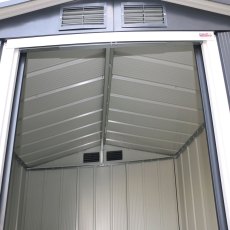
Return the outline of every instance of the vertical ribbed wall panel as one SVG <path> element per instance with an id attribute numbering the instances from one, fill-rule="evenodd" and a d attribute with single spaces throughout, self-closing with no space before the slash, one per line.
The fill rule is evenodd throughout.
<path id="1" fill-rule="evenodd" d="M 76 226 L 77 212 L 77 195 L 76 197 L 77 191 L 77 180 L 78 178 L 77 173 L 77 169 L 67 169 L 61 171 L 61 189 L 60 200 L 59 221 L 59 229 L 72 230 L 72 229 L 77 230 Z"/>
<path id="2" fill-rule="evenodd" d="M 144 224 L 143 199 L 143 184 L 142 169 L 142 165 L 141 163 L 139 164 L 133 164 L 127 165 L 127 180 L 128 198 L 127 196 L 128 202 L 128 222 L 129 230 L 142 230 L 146 228 L 144 228 Z"/>
<path id="3" fill-rule="evenodd" d="M 60 176 L 61 170 L 53 170 L 51 171 L 47 171 L 45 175 L 44 190 L 43 204 L 42 217 L 42 229 L 45 230 L 58 229 L 59 227 L 59 219 L 60 201 L 60 197 L 61 185 L 60 181 L 61 177 Z"/>
<path id="4" fill-rule="evenodd" d="M 148 163 L 144 163 L 143 166 L 143 185 L 144 191 L 143 189 L 144 205 L 145 230 L 151 230 L 153 226 L 160 229 L 161 223 L 161 212 L 159 211 L 161 206 L 161 200 L 159 199 L 160 195 L 159 184 L 159 174 L 158 170 L 159 166 L 162 162 L 159 165 L 156 161 L 155 163 L 150 162 Z"/>
<path id="5" fill-rule="evenodd" d="M 29 230 L 33 229 L 34 230 L 38 230 L 42 229 L 42 217 L 43 209 L 44 189 L 44 178 L 45 172 L 41 171 L 36 172 L 30 171 L 31 172 L 27 172 L 26 190 L 25 197 L 25 211 L 23 215 L 24 219 L 25 218 L 24 222 L 24 226 L 22 226 L 21 230 Z"/>
<path id="6" fill-rule="evenodd" d="M 23 201 L 23 197 L 25 186 L 25 182 L 26 172 L 24 168 L 14 159 L 13 159 L 10 186 L 9 191 L 7 207 L 6 214 L 5 229 L 10 230 L 16 230 L 21 224 L 21 212 Z"/>
<path id="7" fill-rule="evenodd" d="M 88 230 L 95 230 L 94 223 L 95 225 L 95 220 L 94 211 L 95 213 L 94 205 L 95 205 L 94 201 L 95 197 L 95 193 L 94 188 L 95 190 L 94 183 L 94 169 L 92 168 L 82 168 L 78 171 L 80 171 L 79 184 L 79 209 L 78 207 L 79 213 L 79 230 L 81 229 Z"/>
<path id="8" fill-rule="evenodd" d="M 112 229 L 110 230 L 126 230 L 128 229 L 127 216 L 127 192 L 126 173 L 126 169 L 125 165 L 117 165 L 119 166 L 112 167 L 112 215 Z"/>
<path id="9" fill-rule="evenodd" d="M 158 174 L 160 197 L 161 210 L 160 217 L 161 221 L 161 225 L 160 229 L 165 230 L 177 230 L 178 228 L 178 218 L 177 207 L 176 190 L 174 168 L 173 161 L 162 161 L 159 165 L 159 161 L 158 163 Z"/>
<path id="10" fill-rule="evenodd" d="M 25 197 L 25 208 L 22 215 L 25 216 L 25 223 L 21 230 L 37 229 L 48 230 L 56 230 L 58 229 L 73 230 L 149 230 L 155 228 L 161 230 L 168 230 L 166 229 L 178 230 L 178 217 L 176 200 L 175 177 L 172 160 L 160 161 L 101 167 L 87 167 L 75 169 L 61 169 L 41 171 L 31 171 L 27 172 L 27 183 Z"/>
<path id="11" fill-rule="evenodd" d="M 111 192 L 110 179 L 110 168 L 108 167 L 97 167 L 96 170 L 96 211 L 95 209 L 96 215 L 96 230 L 106 230 L 110 229 L 110 196 Z"/>
<path id="12" fill-rule="evenodd" d="M 230 60 L 230 32 L 218 32 L 216 36 L 217 36 L 217 39 L 220 52 L 222 62 L 223 70 L 225 78 L 226 87 L 227 89 L 229 101 L 230 99 L 230 64 L 229 66 Z"/>
<path id="13" fill-rule="evenodd" d="M 175 162 L 176 167 L 177 189 L 180 223 L 181 229 L 192 230 L 216 230 L 218 229 L 216 216 L 212 183 L 210 172 L 210 168 L 208 156 L 208 152 L 206 140 L 205 132 L 201 132 L 203 133 L 195 139 L 187 148 Z"/>

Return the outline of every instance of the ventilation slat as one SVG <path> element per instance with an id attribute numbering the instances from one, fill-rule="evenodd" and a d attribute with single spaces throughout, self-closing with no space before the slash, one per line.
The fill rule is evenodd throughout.
<path id="1" fill-rule="evenodd" d="M 143 3 L 134 3 L 132 4 L 123 4 L 123 27 L 145 27 L 147 26 L 152 27 L 156 27 L 165 26 L 165 14 L 164 9 L 162 5 L 151 4 Z"/>
<path id="2" fill-rule="evenodd" d="M 61 29 L 74 29 L 101 28 L 105 28 L 105 8 L 104 4 L 101 4 L 97 5 L 88 5 L 71 7 L 67 7 L 63 8 L 61 18 Z"/>

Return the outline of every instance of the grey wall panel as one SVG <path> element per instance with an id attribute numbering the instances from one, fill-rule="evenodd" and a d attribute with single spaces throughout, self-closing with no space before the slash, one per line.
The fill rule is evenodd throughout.
<path id="1" fill-rule="evenodd" d="M 158 174 L 160 196 L 161 210 L 160 214 L 161 218 L 161 228 L 159 229 L 168 230 L 166 229 L 176 230 L 179 228 L 178 223 L 177 207 L 175 178 L 174 175 L 174 169 L 173 162 L 171 161 L 163 161 L 159 163 L 158 164 L 159 169 Z"/>
<path id="2" fill-rule="evenodd" d="M 13 158 L 11 177 L 10 186 L 9 190 L 7 206 L 6 215 L 5 229 L 10 230 L 16 230 L 21 224 L 21 215 L 22 213 L 20 211 L 22 207 L 23 201 L 23 197 L 25 186 L 25 182 L 26 172 L 24 168 L 14 159 Z"/>
<path id="3" fill-rule="evenodd" d="M 175 180 L 174 175 L 173 160 L 168 161 L 164 161 L 147 163 L 143 163 L 133 164 L 127 165 L 127 174 L 128 204 L 128 219 L 129 229 L 153 229 L 153 228 L 165 230 L 169 229 L 178 230 L 178 223 L 176 193 Z"/>
<path id="4" fill-rule="evenodd" d="M 143 187 L 142 168 L 142 164 L 134 164 L 132 165 L 127 165 L 127 180 L 128 198 L 127 196 L 128 202 L 128 229 L 131 230 L 140 230 L 144 229 L 144 220 L 143 193 Z"/>
<path id="5" fill-rule="evenodd" d="M 76 169 L 69 169 L 65 170 L 61 170 L 61 190 L 60 199 L 59 220 L 59 228 L 57 229 L 64 230 L 73 230 L 71 229 L 77 230 L 76 226 L 77 214 L 77 199 L 78 195 L 75 194 L 77 194 L 78 184 L 78 170 Z"/>
<path id="6" fill-rule="evenodd" d="M 81 229 L 90 230 L 94 230 L 95 218 L 94 214 L 95 210 L 95 205 L 94 201 L 95 197 L 94 191 L 95 187 L 94 182 L 94 169 L 92 168 L 82 168 L 80 169 L 79 188 L 79 219 L 78 226 L 79 230 Z"/>
<path id="7" fill-rule="evenodd" d="M 111 230 L 126 230 L 128 229 L 127 212 L 127 193 L 126 174 L 126 170 L 125 165 L 119 165 L 117 166 L 112 168 L 112 219 L 112 226 Z"/>
<path id="8" fill-rule="evenodd" d="M 97 167 L 96 170 L 96 197 L 95 196 L 96 208 L 95 210 L 96 214 L 96 230 L 106 230 L 110 229 L 111 223 L 111 214 L 110 216 L 111 210 L 110 204 L 111 188 L 111 183 L 112 185 L 111 176 L 110 167 Z M 116 201 L 119 202 L 119 201 L 120 200 Z"/>
<path id="9" fill-rule="evenodd" d="M 194 140 L 181 155 L 176 161 L 176 173 L 178 197 L 179 213 L 180 221 L 180 225 L 182 229 L 193 230 L 197 230 L 201 229 L 206 230 L 218 230 L 215 208 L 214 199 L 210 169 L 206 139 L 205 132 L 204 132 Z"/>
<path id="10" fill-rule="evenodd" d="M 50 172 L 45 172 L 44 191 L 44 195 L 42 200 L 43 204 L 42 217 L 42 227 L 41 229 L 45 230 L 58 229 L 59 227 L 59 211 L 61 207 L 60 206 L 60 192 L 61 188 L 60 181 L 61 177 L 60 176 L 61 171 L 48 171 Z"/>
<path id="11" fill-rule="evenodd" d="M 218 33 L 217 34 L 217 38 L 220 52 L 222 63 L 225 80 L 228 96 L 229 102 L 230 104 L 230 67 L 229 63 L 230 59 L 230 32 L 220 32 Z"/>
<path id="12" fill-rule="evenodd" d="M 30 229 L 38 230 L 42 229 L 42 219 L 43 207 L 44 187 L 44 181 L 45 175 L 44 171 L 36 172 L 31 171 L 27 173 L 27 179 L 26 184 L 27 182 L 27 187 L 25 195 L 25 209 L 23 215 L 24 219 L 25 217 L 24 224 L 21 229 L 26 230 L 32 230 Z"/>
<path id="13" fill-rule="evenodd" d="M 155 163 L 154 164 L 150 162 L 143 165 L 142 164 L 143 170 L 143 188 L 144 204 L 143 204 L 146 211 L 144 212 L 145 224 L 145 229 L 148 230 L 152 229 L 152 226 L 156 226 L 156 227 L 161 225 L 161 215 L 160 211 L 159 213 L 161 200 L 159 198 L 160 194 L 159 189 L 159 179 L 158 181 L 159 173 L 158 175 L 159 164 Z"/>
<path id="14" fill-rule="evenodd" d="M 169 229 L 178 230 L 178 221 L 176 205 L 175 178 L 172 160 L 161 161 L 99 167 L 87 167 L 68 169 L 63 169 L 32 171 L 27 172 L 27 184 L 25 194 L 25 208 L 22 212 L 24 219 L 24 225 L 16 230 L 46 229 L 53 230 L 61 229 L 72 230 L 127 230 L 144 229 L 149 230 L 155 228 L 161 230 L 165 230 Z"/>
<path id="15" fill-rule="evenodd" d="M 178 204 L 179 220 L 179 225 L 181 229 L 188 229 L 187 226 L 187 214 L 185 211 L 186 207 L 186 203 L 184 191 L 185 190 L 182 181 L 183 183 L 183 176 L 182 172 L 183 166 L 181 160 L 182 159 L 179 159 L 174 161 L 175 165 L 175 169 L 177 180 L 176 179 L 177 194 L 177 198 L 180 198 L 178 199 L 177 200 Z"/>

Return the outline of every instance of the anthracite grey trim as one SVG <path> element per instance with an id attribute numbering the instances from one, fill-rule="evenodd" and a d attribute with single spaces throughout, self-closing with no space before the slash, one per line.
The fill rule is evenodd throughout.
<path id="1" fill-rule="evenodd" d="M 230 5 L 230 1 L 228 0 L 209 0 L 211 1 L 224 4 L 229 5 Z"/>
<path id="2" fill-rule="evenodd" d="M 13 0 L 8 1 L 10 0 L 3 2 L 0 3 L 0 8 L 7 7 L 11 6 L 16 5 L 30 1 L 31 0 L 15 0 L 11 1 Z"/>
<path id="3" fill-rule="evenodd" d="M 167 13 L 167 27 L 159 28 L 144 27 L 136 28 L 126 28 L 122 27 L 122 16 L 121 3 L 125 1 L 113 0 L 98 1 L 87 0 L 83 1 L 78 1 L 78 4 L 86 4 L 94 2 L 106 3 L 106 29 L 81 29 L 60 31 L 60 12 L 61 8 L 72 5 L 69 3 L 51 7 L 33 12 L 3 20 L 0 21 L 0 39 L 17 38 L 24 37 L 43 36 L 67 34 L 102 32 L 115 31 L 225 31 L 230 30 L 230 17 L 205 11 L 170 3 L 163 2 L 164 7 Z M 138 2 L 141 0 L 133 0 L 130 2 Z M 162 2 L 158 0 L 151 1 L 152 2 Z M 151 0 L 144 0 L 147 1 Z"/>
<path id="4" fill-rule="evenodd" d="M 4 41 L 2 40 L 0 40 L 0 60 L 1 62 L 2 49 L 3 49 Z"/>
<path id="5" fill-rule="evenodd" d="M 230 60 L 230 32 L 221 32 L 216 34 L 219 48 L 221 59 L 222 65 L 225 81 L 227 92 L 229 103 L 230 106 L 230 64 L 229 66 Z"/>
<path id="6" fill-rule="evenodd" d="M 202 56 L 201 47 L 199 46 L 194 46 L 194 49 L 195 55 L 200 87 L 201 94 L 205 121 L 208 148 L 211 171 L 215 201 L 217 217 L 218 222 L 219 230 L 227 230 L 228 228 L 227 224 L 225 208 L 224 203 L 223 194 L 220 175 L 218 159 L 217 154 L 216 145 L 213 126 L 212 119 L 210 104 L 208 92 L 206 79 L 204 65 Z"/>
<path id="7" fill-rule="evenodd" d="M 19 107 L 22 84 L 26 60 L 26 56 L 25 54 L 21 54 L 19 64 L 17 78 L 15 89 L 13 104 L 12 108 L 10 125 L 8 139 L 6 153 L 4 166 L 3 173 L 2 185 L 0 197 L 0 229 L 2 230 L 4 226 L 6 207 L 8 194 L 8 190 L 11 171 L 11 167 L 13 154 L 13 150 L 15 137 Z"/>

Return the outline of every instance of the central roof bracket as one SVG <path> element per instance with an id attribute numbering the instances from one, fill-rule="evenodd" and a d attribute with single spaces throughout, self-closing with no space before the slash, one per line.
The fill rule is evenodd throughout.
<path id="1" fill-rule="evenodd" d="M 102 126 L 101 130 L 102 130 L 101 136 L 101 140 L 100 159 L 100 165 L 103 165 L 104 163 L 104 147 L 106 140 L 106 134 L 108 119 L 109 108 L 110 100 L 111 85 L 112 79 L 113 59 L 113 49 L 109 48 L 106 48 L 105 55 L 105 59 L 104 76 L 103 99 L 103 103 L 102 122 Z"/>

